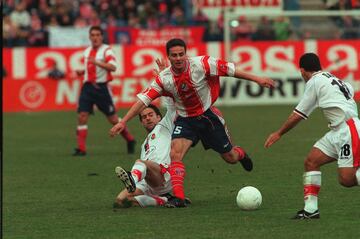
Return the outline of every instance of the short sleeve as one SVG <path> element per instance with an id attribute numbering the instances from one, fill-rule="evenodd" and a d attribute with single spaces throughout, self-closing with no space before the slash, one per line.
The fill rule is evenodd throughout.
<path id="1" fill-rule="evenodd" d="M 209 72 L 208 72 L 210 76 L 234 76 L 235 72 L 235 67 L 234 63 L 232 63 L 219 59 L 213 57 L 205 56 L 204 59 L 205 60 L 208 62 L 204 64 L 205 66 L 208 65 L 209 67 Z"/>
<path id="2" fill-rule="evenodd" d="M 317 96 L 315 84 L 315 79 L 312 79 L 306 83 L 305 90 L 303 95 L 300 101 L 296 107 L 295 106 L 294 112 L 298 114 L 300 116 L 305 119 L 309 118 L 308 117 L 313 111 L 317 106 Z"/>
<path id="3" fill-rule="evenodd" d="M 116 61 L 115 54 L 111 48 L 107 48 L 109 49 L 106 49 L 104 55 L 105 53 L 105 62 L 113 65 L 116 67 L 117 66 Z"/>
<path id="4" fill-rule="evenodd" d="M 163 91 L 163 87 L 161 81 L 162 80 L 158 77 L 156 77 L 156 78 L 146 90 L 138 94 L 137 97 L 147 106 L 154 100 L 162 95 Z"/>

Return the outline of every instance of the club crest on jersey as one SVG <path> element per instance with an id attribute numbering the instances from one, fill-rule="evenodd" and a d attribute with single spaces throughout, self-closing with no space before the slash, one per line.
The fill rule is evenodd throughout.
<path id="1" fill-rule="evenodd" d="M 222 62 L 221 62 L 219 66 L 220 69 L 222 70 L 226 70 L 227 66 L 226 63 Z"/>
<path id="2" fill-rule="evenodd" d="M 155 140 L 156 135 L 155 137 L 155 133 L 154 132 L 151 136 L 152 141 L 154 138 Z"/>
<path id="3" fill-rule="evenodd" d="M 188 87 L 186 83 L 182 83 L 180 87 L 182 91 L 187 91 L 188 89 Z"/>

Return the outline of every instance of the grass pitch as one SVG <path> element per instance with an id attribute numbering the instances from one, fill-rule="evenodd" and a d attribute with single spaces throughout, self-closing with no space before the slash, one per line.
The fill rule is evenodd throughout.
<path id="1" fill-rule="evenodd" d="M 323 179 L 319 203 L 321 215 L 321 220 L 303 221 L 296 221 L 288 219 L 303 207 L 302 184 L 303 160 L 313 143 L 327 131 L 326 124 L 320 112 L 315 112 L 311 117 L 285 136 L 270 149 L 264 149 L 263 144 L 268 134 L 279 127 L 292 110 L 293 106 L 258 106 L 256 107 L 221 107 L 231 132 L 233 141 L 242 146 L 248 151 L 254 160 L 254 170 L 250 173 L 244 171 L 240 164 L 228 165 L 212 151 L 205 151 L 198 145 L 188 153 L 185 159 L 187 174 L 185 186 L 187 196 L 191 198 L 193 203 L 192 207 L 181 209 L 151 208 L 134 208 L 112 211 L 112 204 L 116 195 L 124 187 L 114 174 L 115 166 L 120 165 L 129 169 L 139 154 L 139 148 L 145 134 L 136 118 L 128 125 L 138 141 L 136 157 L 127 155 L 124 141 L 120 138 L 110 139 L 107 133 L 110 127 L 101 113 L 97 112 L 95 116 L 90 118 L 88 141 L 88 156 L 81 158 L 71 157 L 75 142 L 76 112 L 69 112 L 4 114 L 3 119 L 3 238 L 127 238 L 166 239 L 187 238 L 191 239 L 212 238 L 357 238 L 360 224 L 360 187 L 344 188 L 337 183 L 337 167 L 335 163 L 322 167 Z M 235 200 L 238 190 L 247 184 L 257 187 L 263 195 L 263 203 L 259 210 L 248 212 L 240 210 L 236 205 Z"/>

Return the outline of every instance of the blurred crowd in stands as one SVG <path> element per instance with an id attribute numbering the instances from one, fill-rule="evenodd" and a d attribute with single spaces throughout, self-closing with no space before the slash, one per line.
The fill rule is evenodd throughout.
<path id="1" fill-rule="evenodd" d="M 199 9 L 194 11 L 191 0 L 63 0 L 6 0 L 2 2 L 3 20 L 3 46 L 7 47 L 22 46 L 48 46 L 48 28 L 52 26 L 71 26 L 77 28 L 87 27 L 91 25 L 99 25 L 105 28 L 113 26 L 120 27 L 127 27 L 147 29 L 159 29 L 164 26 L 205 26 L 204 41 L 223 41 L 224 24 L 223 15 L 220 15 L 217 21 L 212 21 Z M 231 21 L 232 40 L 274 40 L 305 39 L 306 35 L 298 31 L 301 21 L 299 17 L 293 17 L 289 19 L 285 17 L 277 17 L 273 19 L 263 16 L 255 23 L 250 21 L 244 16 L 240 16 L 239 19 Z M 339 29 L 344 29 L 337 38 L 349 39 L 360 38 L 359 28 L 359 20 L 350 16 L 342 17 L 330 17 Z M 360 0 L 323 0 L 324 9 L 336 10 L 360 8 Z M 284 0 L 284 10 L 299 10 L 300 6 L 297 0 Z"/>

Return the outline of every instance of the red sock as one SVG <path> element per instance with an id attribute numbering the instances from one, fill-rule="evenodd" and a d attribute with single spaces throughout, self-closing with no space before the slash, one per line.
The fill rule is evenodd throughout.
<path id="1" fill-rule="evenodd" d="M 170 173 L 174 196 L 180 198 L 180 199 L 184 199 L 185 198 L 184 191 L 184 183 L 185 171 L 185 167 L 183 163 L 181 162 L 172 162 L 170 166 Z"/>
<path id="2" fill-rule="evenodd" d="M 85 152 L 86 150 L 86 142 L 87 134 L 88 130 L 87 125 L 81 125 L 77 127 L 77 137 L 78 149 Z"/>
<path id="3" fill-rule="evenodd" d="M 236 147 L 235 145 L 234 150 L 238 153 L 239 157 L 238 159 L 239 161 L 245 157 L 245 152 L 241 147 L 237 146 Z"/>
<path id="4" fill-rule="evenodd" d="M 121 133 L 122 137 L 128 142 L 130 141 L 134 141 L 134 137 L 129 133 L 131 132 L 129 132 L 127 127 L 125 127 L 125 128 Z"/>

